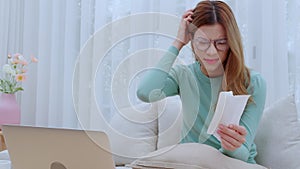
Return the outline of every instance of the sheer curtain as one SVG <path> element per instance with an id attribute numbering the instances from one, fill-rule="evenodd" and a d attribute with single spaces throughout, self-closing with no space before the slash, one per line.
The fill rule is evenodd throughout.
<path id="1" fill-rule="evenodd" d="M 81 23 L 80 17 L 81 13 L 79 3 L 81 1 L 63 1 L 59 0 L 47 1 L 26 0 L 26 1 L 13 0 L 11 1 L 1 1 L 1 20 L 3 27 L 0 28 L 1 36 L 1 66 L 6 60 L 5 56 L 9 53 L 14 53 L 18 52 L 22 53 L 26 56 L 33 55 L 39 57 L 39 63 L 35 65 L 30 65 L 28 73 L 28 80 L 23 83 L 24 88 L 23 92 L 18 93 L 18 99 L 20 103 L 22 112 L 21 123 L 27 125 L 50 126 L 54 126 L 77 127 L 76 115 L 74 112 L 72 100 L 72 77 L 73 69 L 76 57 L 80 49 L 80 40 L 84 41 L 83 37 L 79 36 L 81 31 L 80 27 Z"/>
<path id="2" fill-rule="evenodd" d="M 149 0 L 132 1 L 128 0 L 54 0 L 50 1 L 42 0 L 28 0 L 24 1 L 13 0 L 9 1 L 0 1 L 0 20 L 1 24 L 0 31 L 0 64 L 4 65 L 8 53 L 20 52 L 26 55 L 33 55 L 39 57 L 39 63 L 29 68 L 28 79 L 23 85 L 25 90 L 17 94 L 22 110 L 22 124 L 29 125 L 65 127 L 75 128 L 79 127 L 92 128 L 102 128 L 104 123 L 110 119 L 119 107 L 115 106 L 114 93 L 118 93 L 121 100 L 118 106 L 124 107 L 133 104 L 139 103 L 134 91 L 137 82 L 145 67 L 152 65 L 168 47 L 175 36 L 179 19 L 184 11 L 195 6 L 198 1 L 194 0 L 190 1 L 170 0 L 159 1 Z M 254 0 L 239 1 L 235 0 L 226 0 L 234 11 L 243 37 L 247 65 L 261 73 L 266 79 L 268 86 L 267 106 L 290 92 L 297 94 L 295 99 L 299 102 L 299 63 L 295 47 L 299 45 L 299 23 L 296 21 L 299 15 L 299 2 L 282 0 L 275 1 L 269 0 L 264 1 Z M 146 30 L 144 23 L 132 23 L 120 25 L 115 23 L 124 20 L 129 16 L 138 16 L 148 13 L 150 17 L 144 19 L 153 22 Z M 180 52 L 179 60 L 188 63 L 193 61 L 188 45 Z M 143 28 L 142 33 L 125 37 L 116 42 L 114 40 L 124 32 L 138 32 L 138 28 Z M 98 51 L 106 47 L 110 48 L 99 61 Z M 106 36 L 101 38 L 97 35 L 105 29 Z M 161 29 L 160 25 L 170 24 L 167 30 Z M 172 18 L 165 23 L 161 23 L 166 16 Z M 138 65 L 143 65 L 140 72 L 135 72 Z M 153 13 L 163 14 L 158 18 Z M 121 89 L 128 87 L 127 93 Z M 171 32 L 164 34 L 160 33 L 164 31 Z M 131 77 L 132 73 L 136 73 L 134 77 Z M 128 99 L 123 100 L 125 94 Z M 103 112 L 100 117 L 98 111 Z M 290 32 L 298 32 L 297 35 Z M 136 57 L 140 55 L 146 57 Z"/>
<path id="3" fill-rule="evenodd" d="M 300 22 L 297 21 L 300 16 L 300 11 L 299 13 L 300 6 L 300 2 L 298 1 L 288 1 L 287 3 L 287 7 L 288 11 L 287 14 L 288 20 L 287 18 L 288 26 L 288 53 L 289 59 L 290 85 L 290 90 L 292 94 L 293 92 L 295 96 L 295 100 L 298 112 L 298 118 L 300 121 L 300 59 L 299 55 L 300 37 Z"/>
<path id="4" fill-rule="evenodd" d="M 102 129 L 104 123 L 110 120 L 113 115 L 122 108 L 141 102 L 136 98 L 134 90 L 139 79 L 138 75 L 140 70 L 145 69 L 141 66 L 150 66 L 157 62 L 159 50 L 166 50 L 174 37 L 176 33 L 177 29 L 166 30 L 166 22 L 177 27 L 180 19 L 179 14 L 195 5 L 196 1 L 187 3 L 178 1 L 174 6 L 167 5 L 173 3 L 170 1 L 162 1 L 158 3 L 154 1 L 107 1 L 104 7 L 102 2 L 95 1 L 95 22 L 97 23 L 97 18 L 108 19 L 108 22 L 100 24 L 95 28 L 95 34 L 85 45 L 80 55 L 78 64 L 75 73 L 75 89 L 74 87 L 76 109 L 82 126 L 85 128 Z M 105 10 L 109 15 L 103 16 Z M 163 19 L 167 17 L 171 20 Z M 140 52 L 140 57 L 136 54 Z M 90 83 L 86 87 L 86 82 Z"/>
<path id="5" fill-rule="evenodd" d="M 246 62 L 247 66 L 261 73 L 265 79 L 267 84 L 267 95 L 266 106 L 269 106 L 277 100 L 287 95 L 289 91 L 288 70 L 287 41 L 287 30 L 286 15 L 287 9 L 285 0 L 274 1 L 270 0 L 261 1 L 257 0 L 247 1 L 239 1 L 229 0 L 228 2 L 233 9 L 237 19 L 242 35 Z"/>

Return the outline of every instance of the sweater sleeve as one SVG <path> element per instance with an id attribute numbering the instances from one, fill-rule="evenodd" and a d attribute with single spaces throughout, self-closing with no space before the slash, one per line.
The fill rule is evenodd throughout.
<path id="1" fill-rule="evenodd" d="M 250 93 L 251 94 L 253 98 L 253 102 L 252 102 L 247 105 L 243 114 L 240 121 L 240 125 L 245 127 L 247 131 L 246 140 L 246 142 L 239 148 L 234 151 L 229 151 L 222 148 L 219 150 L 223 153 L 231 157 L 239 159 L 248 162 L 253 162 L 255 163 L 254 159 L 250 159 L 251 153 L 251 148 L 253 148 L 254 140 L 256 133 L 257 128 L 263 112 L 265 104 L 266 92 L 266 84 L 264 80 L 258 73 L 254 73 L 251 77 L 251 83 L 248 89 L 248 93 Z"/>
<path id="2" fill-rule="evenodd" d="M 173 46 L 171 46 L 154 68 L 149 69 L 143 78 L 142 78 L 137 91 L 137 95 L 139 99 L 145 102 L 154 102 L 162 99 L 168 96 L 170 96 L 178 94 L 179 92 L 178 84 L 177 83 L 171 75 L 169 74 L 172 68 L 172 66 L 175 61 L 177 57 L 179 52 L 177 48 Z"/>

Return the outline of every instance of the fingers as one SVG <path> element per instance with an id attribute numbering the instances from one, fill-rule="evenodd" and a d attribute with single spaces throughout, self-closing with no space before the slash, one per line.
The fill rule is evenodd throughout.
<path id="1" fill-rule="evenodd" d="M 234 130 L 244 136 L 248 133 L 247 132 L 244 126 L 233 125 L 231 124 L 230 123 L 229 128 L 230 128 Z"/>
<path id="2" fill-rule="evenodd" d="M 192 21 L 193 20 L 191 16 L 193 15 L 193 13 L 192 9 L 187 11 L 183 14 L 183 15 L 181 20 L 177 34 L 176 40 L 173 42 L 173 46 L 180 50 L 181 48 L 189 42 L 191 38 L 188 28 L 189 25 Z"/>
<path id="3" fill-rule="evenodd" d="M 245 130 L 244 126 L 232 125 L 230 125 L 227 127 L 223 125 L 220 125 L 219 127 L 221 132 L 224 134 L 225 134 L 231 137 L 240 142 L 244 143 L 245 141 L 245 137 L 247 133 L 246 128 Z"/>
<path id="4" fill-rule="evenodd" d="M 189 10 L 188 10 L 183 14 L 182 18 L 187 18 L 188 16 L 193 14 L 193 10 L 191 9 Z"/>
<path id="5" fill-rule="evenodd" d="M 221 141 L 222 147 L 226 149 L 231 151 L 235 150 L 235 149 L 240 147 L 242 144 L 243 143 L 239 141 L 232 137 L 228 135 L 224 132 L 221 130 L 219 130 L 217 131 L 221 138 Z"/>
<path id="6" fill-rule="evenodd" d="M 233 145 L 228 141 L 226 140 L 222 137 L 221 136 L 222 141 L 221 142 L 221 146 L 225 149 L 231 151 L 233 151 L 238 148 L 239 147 L 237 147 Z"/>
<path id="7" fill-rule="evenodd" d="M 191 18 L 191 15 L 187 16 L 189 17 L 184 18 L 184 20 L 190 23 L 194 20 Z"/>
<path id="8" fill-rule="evenodd" d="M 187 11 L 183 14 L 182 19 L 189 22 L 192 22 L 193 19 L 192 18 L 193 13 L 192 9 L 191 9 Z"/>
<path id="9" fill-rule="evenodd" d="M 227 126 L 221 125 L 220 124 L 219 129 L 217 132 L 220 136 L 221 137 L 221 141 L 222 147 L 228 150 L 232 151 L 240 147 L 246 140 L 245 138 L 247 133 L 246 129 L 242 126 L 232 125 Z"/>

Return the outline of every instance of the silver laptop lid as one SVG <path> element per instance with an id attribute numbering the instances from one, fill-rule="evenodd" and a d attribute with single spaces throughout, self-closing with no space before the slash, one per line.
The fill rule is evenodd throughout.
<path id="1" fill-rule="evenodd" d="M 110 150 L 109 140 L 106 134 L 100 131 L 89 131 L 70 129 L 47 128 L 37 127 L 19 126 L 3 125 L 2 128 L 11 160 L 13 169 L 115 169 L 114 164 Z"/>

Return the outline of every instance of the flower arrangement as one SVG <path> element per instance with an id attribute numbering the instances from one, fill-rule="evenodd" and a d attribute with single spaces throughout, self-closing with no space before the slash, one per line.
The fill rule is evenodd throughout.
<path id="1" fill-rule="evenodd" d="M 23 89 L 21 83 L 26 80 L 27 67 L 30 63 L 34 63 L 38 62 L 37 58 L 32 56 L 29 62 L 28 61 L 22 54 L 16 53 L 16 54 L 7 56 L 8 62 L 7 64 L 3 65 L 2 73 L 3 77 L 0 80 L 0 92 L 8 94 L 13 94 L 19 91 L 23 91 Z"/>

